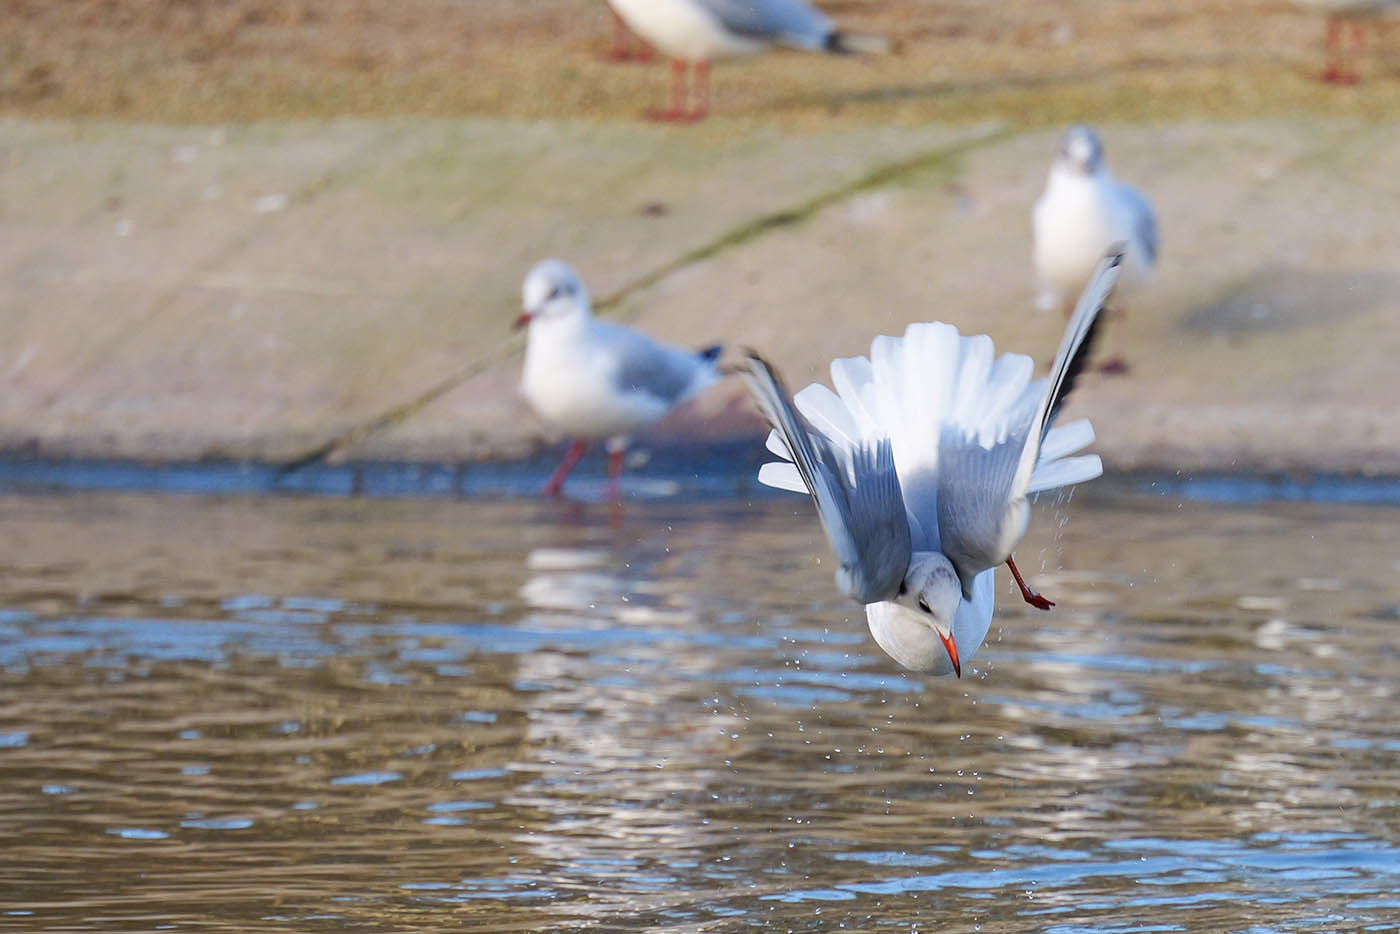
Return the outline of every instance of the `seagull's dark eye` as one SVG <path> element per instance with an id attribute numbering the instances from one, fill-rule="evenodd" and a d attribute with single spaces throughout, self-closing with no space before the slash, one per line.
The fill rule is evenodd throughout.
<path id="1" fill-rule="evenodd" d="M 562 293 L 562 287 L 556 285 L 550 292 L 547 297 L 547 300 L 551 301 L 559 298 Z"/>
<path id="2" fill-rule="evenodd" d="M 931 609 L 929 605 L 926 600 L 921 598 L 918 602 L 920 609 L 927 613 L 931 613 Z"/>

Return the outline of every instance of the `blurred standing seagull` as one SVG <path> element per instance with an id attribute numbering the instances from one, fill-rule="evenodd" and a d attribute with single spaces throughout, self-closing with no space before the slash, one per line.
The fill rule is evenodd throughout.
<path id="1" fill-rule="evenodd" d="M 1153 208 L 1143 193 L 1114 179 L 1104 163 L 1103 148 L 1097 133 L 1088 125 L 1074 125 L 1064 134 L 1058 154 L 1050 169 L 1045 189 L 1034 205 L 1032 220 L 1034 268 L 1043 290 L 1037 303 L 1044 309 L 1062 307 L 1067 317 L 1074 297 L 1083 289 L 1097 263 L 1114 243 L 1124 243 L 1126 251 L 1117 293 L 1120 298 L 1143 285 L 1155 264 L 1158 252 L 1158 233 Z"/>
<path id="2" fill-rule="evenodd" d="M 636 34 L 671 58 L 673 78 L 671 106 L 666 110 L 649 113 L 648 118 L 674 122 L 692 122 L 703 118 L 709 110 L 709 62 L 715 58 L 754 54 L 775 43 L 804 50 L 839 54 L 888 51 L 888 43 L 879 37 L 841 33 L 827 16 L 802 0 L 607 0 Z M 694 105 L 687 108 L 687 69 L 694 65 Z"/>
<path id="3" fill-rule="evenodd" d="M 559 494 L 568 475 L 584 453 L 589 441 L 606 440 L 609 453 L 610 492 L 618 497 L 628 434 L 657 421 L 677 405 L 718 381 L 717 362 L 723 348 L 715 346 L 696 353 L 659 343 L 634 330 L 593 318 L 590 298 L 581 280 L 569 266 L 554 259 L 537 263 L 526 276 L 522 290 L 523 309 L 514 326 L 529 328 L 521 387 L 524 396 L 543 421 L 573 436 L 571 447 L 544 489 L 549 496 Z"/>
<path id="4" fill-rule="evenodd" d="M 1365 20 L 1379 17 L 1395 4 L 1396 0 L 1293 0 L 1298 7 L 1326 15 L 1325 45 L 1327 58 L 1322 77 L 1327 83 L 1352 84 L 1359 82 L 1359 77 L 1347 54 L 1343 32 L 1346 24 L 1351 23 L 1352 51 L 1362 50 L 1365 44 Z"/>
<path id="5" fill-rule="evenodd" d="M 1028 494 L 1090 480 L 1103 472 L 1097 455 L 1070 456 L 1094 441 L 1088 420 L 1051 427 L 1090 354 L 1103 306 L 1116 283 L 1124 254 L 1115 251 L 1099 263 L 1071 318 L 1047 380 L 1031 381 L 1033 361 L 1011 352 L 996 359 L 989 336 L 961 337 L 955 327 L 940 322 L 910 325 L 902 339 L 883 336 L 872 342 L 870 357 L 840 358 L 830 365 L 835 393 L 818 383 L 807 387 L 792 400 L 770 366 L 750 351 L 742 371 L 758 406 L 773 426 L 767 448 L 787 460 L 763 465 L 758 478 L 768 486 L 812 494 L 824 531 L 838 559 L 837 583 L 842 592 L 866 606 L 868 625 L 877 643 L 902 666 L 935 674 L 960 673 L 962 661 L 972 657 L 985 638 L 993 611 L 995 566 L 1006 562 L 1027 603 L 1046 611 L 1054 604 L 1026 586 L 1011 554 L 1029 524 Z"/>

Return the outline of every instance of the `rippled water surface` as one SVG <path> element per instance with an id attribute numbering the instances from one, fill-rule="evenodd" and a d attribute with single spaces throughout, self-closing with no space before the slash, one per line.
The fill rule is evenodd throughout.
<path id="1" fill-rule="evenodd" d="M 221 931 L 850 930 L 1043 932 L 1400 930 L 1400 511 L 1379 506 L 1186 504 L 1173 497 L 1098 492 L 1066 509 L 1040 506 L 1018 562 L 1060 606 L 1042 615 L 1004 594 L 988 645 L 959 682 L 902 673 L 867 637 L 860 614 L 835 596 L 825 545 L 805 501 L 630 503 L 625 512 L 550 502 L 213 498 L 98 493 L 0 498 L 0 928 L 30 931 Z"/>

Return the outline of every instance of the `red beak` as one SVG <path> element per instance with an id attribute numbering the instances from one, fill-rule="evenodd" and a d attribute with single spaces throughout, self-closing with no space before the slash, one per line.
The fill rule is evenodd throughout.
<path id="1" fill-rule="evenodd" d="M 938 634 L 947 652 L 955 671 L 957 677 L 961 678 L 961 672 L 960 661 L 956 643 L 951 634 L 946 635 L 939 630 Z"/>
<path id="2" fill-rule="evenodd" d="M 533 317 L 532 313 L 526 312 L 522 312 L 515 320 L 512 327 L 513 330 L 519 330 L 529 325 Z"/>

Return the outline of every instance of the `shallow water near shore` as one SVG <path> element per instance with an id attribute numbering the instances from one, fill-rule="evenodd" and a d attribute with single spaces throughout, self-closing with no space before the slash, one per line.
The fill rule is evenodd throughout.
<path id="1" fill-rule="evenodd" d="M 6 855 L 0 929 L 92 931 L 919 930 L 1045 932 L 1400 930 L 1400 587 L 1400 510 L 1329 503 L 1208 503 L 1105 486 L 1039 505 L 1017 561 L 1059 606 L 1041 614 L 1012 599 L 1004 573 L 989 642 L 956 681 L 902 672 L 869 640 L 860 611 L 835 595 L 827 547 L 804 499 L 635 500 L 624 508 L 523 499 L 354 499 L 87 492 L 0 498 L 0 847 Z"/>

